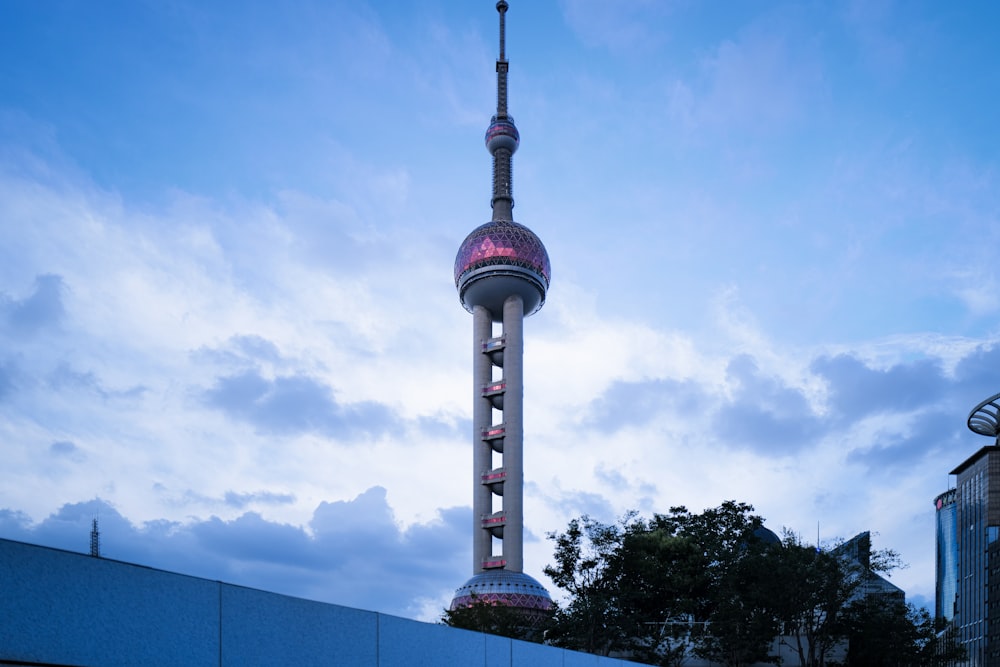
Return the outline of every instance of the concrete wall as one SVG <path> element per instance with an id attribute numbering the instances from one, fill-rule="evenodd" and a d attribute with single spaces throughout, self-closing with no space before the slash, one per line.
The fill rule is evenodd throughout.
<path id="1" fill-rule="evenodd" d="M 0 539 L 0 663 L 31 662 L 78 667 L 191 666 L 249 667 L 263 665 L 390 667 L 402 666 L 497 667 L 623 667 L 636 664 L 360 610 L 294 598 L 85 555 Z"/>

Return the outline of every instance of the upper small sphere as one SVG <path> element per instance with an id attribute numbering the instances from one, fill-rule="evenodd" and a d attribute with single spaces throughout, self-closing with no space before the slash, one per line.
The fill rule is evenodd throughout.
<path id="1" fill-rule="evenodd" d="M 517 149 L 519 145 L 519 133 L 515 125 L 512 117 L 508 115 L 504 118 L 499 120 L 497 116 L 492 117 L 490 125 L 485 134 L 485 140 L 486 146 L 491 154 L 502 148 L 507 148 L 512 155 Z"/>
<path id="2" fill-rule="evenodd" d="M 540 239 L 529 228 L 512 221 L 501 220 L 488 222 L 472 231 L 461 245 L 456 257 L 454 271 L 455 283 L 464 306 L 471 313 L 477 304 L 487 308 L 496 322 L 502 319 L 503 302 L 510 296 L 518 295 L 522 298 L 525 315 L 530 315 L 542 307 L 550 281 L 551 269 L 548 254 Z"/>

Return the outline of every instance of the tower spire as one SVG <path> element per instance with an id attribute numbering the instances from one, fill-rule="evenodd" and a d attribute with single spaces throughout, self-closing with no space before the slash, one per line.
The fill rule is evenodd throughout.
<path id="1" fill-rule="evenodd" d="M 505 16 L 508 6 L 506 0 L 500 0 L 497 4 L 497 8 L 499 15 L 499 56 L 496 64 L 497 78 L 497 117 L 506 117 L 507 113 L 507 77 L 508 65 L 505 55 Z"/>
<path id="2" fill-rule="evenodd" d="M 491 202 L 493 209 L 493 221 L 512 220 L 512 210 L 514 203 L 512 193 L 512 156 L 519 144 L 519 134 L 512 118 L 508 113 L 507 90 L 508 63 L 505 53 L 505 16 L 508 6 L 506 0 L 499 0 L 496 6 L 499 16 L 499 56 L 496 62 L 497 82 L 497 110 L 486 133 L 486 144 L 493 157 L 493 193 Z"/>

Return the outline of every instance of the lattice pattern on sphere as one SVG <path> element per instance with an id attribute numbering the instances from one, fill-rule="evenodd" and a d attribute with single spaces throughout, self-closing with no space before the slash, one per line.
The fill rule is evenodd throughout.
<path id="1" fill-rule="evenodd" d="M 491 221 L 473 230 L 462 244 L 456 257 L 454 274 L 457 287 L 460 283 L 461 278 L 466 272 L 489 266 L 511 265 L 531 270 L 542 277 L 547 288 L 550 281 L 551 269 L 548 255 L 542 242 L 529 228 L 512 221 Z"/>
<path id="2" fill-rule="evenodd" d="M 547 611 L 552 608 L 551 599 L 535 595 L 519 593 L 487 593 L 480 595 L 471 595 L 455 598 L 452 603 L 452 609 L 470 606 L 478 602 L 485 602 L 492 604 L 521 609 L 531 609 Z"/>
<path id="3" fill-rule="evenodd" d="M 483 602 L 520 609 L 547 612 L 552 609 L 552 601 L 544 587 L 532 577 L 522 572 L 515 572 L 504 570 L 494 570 L 475 575 L 457 590 L 451 605 L 452 610 Z"/>

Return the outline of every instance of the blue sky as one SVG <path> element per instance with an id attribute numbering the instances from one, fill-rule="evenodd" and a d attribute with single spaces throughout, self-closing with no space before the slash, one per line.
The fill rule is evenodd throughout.
<path id="1" fill-rule="evenodd" d="M 471 572 L 470 318 L 458 302 L 450 270 L 465 234 L 489 218 L 490 160 L 482 139 L 495 103 L 496 13 L 493 2 L 36 2 L 12 0 L 0 11 L 0 536 L 86 551 L 90 518 L 100 515 L 106 556 L 285 593 L 432 620 Z M 993 128 L 999 87 L 994 3 L 518 1 L 509 10 L 510 106 L 523 140 L 514 161 L 515 218 L 543 238 L 552 260 L 553 280 L 545 308 L 526 322 L 526 564 L 536 578 L 552 554 L 544 535 L 584 512 L 609 522 L 632 508 L 648 515 L 681 503 L 696 511 L 733 499 L 753 504 L 770 525 L 828 541 L 868 530 L 911 565 L 892 577 L 918 603 L 933 600 L 933 497 L 951 484 L 947 472 L 988 441 L 964 427 L 970 408 L 1000 390 L 1000 302 L 994 252 L 1000 241 L 1000 136 Z"/>

